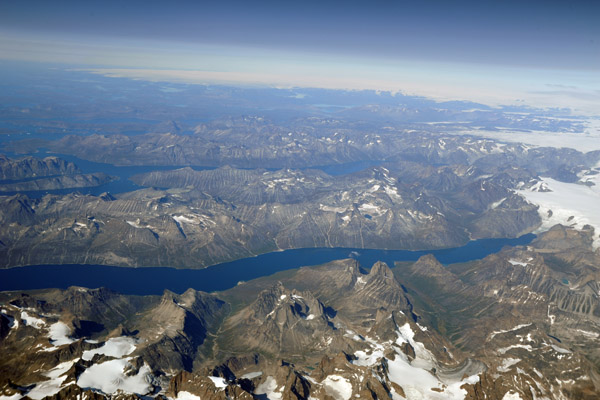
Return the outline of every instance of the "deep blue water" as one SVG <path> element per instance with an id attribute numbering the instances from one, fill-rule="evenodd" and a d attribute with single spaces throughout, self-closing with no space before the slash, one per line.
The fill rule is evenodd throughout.
<path id="1" fill-rule="evenodd" d="M 118 179 L 98 186 L 86 188 L 76 188 L 38 191 L 27 191 L 21 192 L 32 198 L 40 198 L 47 194 L 66 194 L 74 192 L 78 192 L 84 194 L 99 195 L 105 192 L 116 194 L 142 189 L 143 187 L 135 184 L 129 178 L 135 175 L 155 171 L 162 171 L 180 169 L 180 166 L 119 166 L 111 164 L 95 162 L 81 159 L 77 157 L 70 155 L 42 152 L 30 155 L 40 158 L 48 156 L 57 156 L 67 161 L 72 162 L 78 166 L 82 173 L 88 173 L 103 172 Z M 198 170 L 215 169 L 215 167 L 192 166 L 193 169 Z M 8 196 L 16 194 L 18 192 L 2 192 L 0 195 Z M 23 155 L 15 155 L 7 153 L 10 158 L 19 158 Z M 22 182 L 20 180 L 13 182 Z"/>
<path id="2" fill-rule="evenodd" d="M 239 282 L 270 275 L 276 272 L 311 265 L 316 265 L 339 259 L 352 257 L 358 260 L 363 267 L 370 268 L 378 259 L 393 267 L 395 261 L 414 261 L 426 254 L 432 254 L 444 264 L 472 261 L 499 251 L 505 246 L 525 245 L 531 242 L 536 235 L 529 234 L 515 239 L 485 239 L 473 241 L 462 247 L 451 249 L 428 251 L 381 250 L 371 249 L 331 248 L 297 249 L 271 253 L 221 264 L 198 270 L 157 267 L 143 268 L 133 268 L 91 265 L 51 265 L 29 266 L 0 270 L 0 291 L 51 288 L 66 288 L 70 286 L 80 286 L 92 288 L 107 287 L 122 293 L 143 295 L 162 294 L 165 288 L 180 294 L 189 288 L 210 292 L 225 290 L 235 286 Z"/>
<path id="3" fill-rule="evenodd" d="M 31 155 L 38 158 L 42 158 L 48 156 L 56 156 L 73 163 L 77 165 L 83 174 L 99 172 L 103 172 L 118 179 L 95 187 L 34 191 L 28 191 L 20 192 L 26 194 L 31 198 L 40 198 L 47 194 L 65 194 L 77 192 L 96 196 L 106 192 L 113 194 L 117 194 L 142 189 L 143 187 L 137 185 L 129 179 L 134 175 L 156 171 L 162 171 L 173 170 L 183 168 L 182 166 L 119 166 L 106 163 L 102 163 L 81 159 L 75 156 L 55 153 L 49 153 L 45 151 L 41 151 Z M 348 174 L 360 171 L 373 166 L 381 165 L 384 161 L 370 160 L 365 160 L 340 164 L 310 167 L 302 169 L 318 169 L 330 175 L 335 176 Z M 216 167 L 200 166 L 190 166 L 196 170 L 201 170 L 216 169 Z M 9 157 L 17 159 L 23 157 L 23 155 L 18 155 L 8 152 L 4 152 Z M 0 195 L 7 196 L 13 195 L 19 192 L 1 192 Z M 23 182 L 34 178 L 15 181 L 4 181 L 7 182 Z M 277 169 L 270 168 L 271 172 Z"/>

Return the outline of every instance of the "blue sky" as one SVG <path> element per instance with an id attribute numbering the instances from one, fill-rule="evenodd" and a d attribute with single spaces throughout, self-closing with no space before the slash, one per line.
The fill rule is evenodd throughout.
<path id="1" fill-rule="evenodd" d="M 401 1 L 219 1 L 39 1 L 0 2 L 0 59 L 61 63 L 104 70 L 108 74 L 141 78 L 197 82 L 211 81 L 282 86 L 315 86 L 400 91 L 442 98 L 462 98 L 493 103 L 529 102 L 545 106 L 573 104 L 590 112 L 600 98 L 600 2 L 596 1 Z"/>

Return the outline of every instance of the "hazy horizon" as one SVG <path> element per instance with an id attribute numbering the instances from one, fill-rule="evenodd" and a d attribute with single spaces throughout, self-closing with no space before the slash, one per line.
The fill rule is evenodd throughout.
<path id="1" fill-rule="evenodd" d="M 443 100 L 469 100 L 491 105 L 522 104 L 539 107 L 568 107 L 579 113 L 597 116 L 600 97 L 600 28 L 597 22 L 600 5 L 593 1 L 564 2 L 456 2 L 430 1 L 418 3 L 394 2 L 306 2 L 299 4 L 263 1 L 254 3 L 235 1 L 207 4 L 187 1 L 174 4 L 155 2 L 62 2 L 58 4 L 36 1 L 0 4 L 0 59 L 69 65 L 112 76 L 179 82 L 264 85 L 274 87 L 313 87 L 343 89 L 369 89 L 420 95 Z"/>

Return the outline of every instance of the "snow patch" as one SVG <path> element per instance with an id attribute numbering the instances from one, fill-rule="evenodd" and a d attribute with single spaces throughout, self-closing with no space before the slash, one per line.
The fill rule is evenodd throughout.
<path id="1" fill-rule="evenodd" d="M 508 357 L 510 358 L 503 359 L 502 364 L 496 369 L 500 372 L 508 372 L 512 366 L 516 365 L 517 363 L 521 361 L 520 359 L 512 358 Z"/>
<path id="2" fill-rule="evenodd" d="M 522 400 L 521 396 L 518 393 L 510 391 L 511 392 L 507 392 L 503 397 L 502 400 Z"/>
<path id="3" fill-rule="evenodd" d="M 360 212 L 370 214 L 377 216 L 379 216 L 383 214 L 387 210 L 382 210 L 379 206 L 369 203 L 364 203 L 359 206 L 359 208 Z"/>
<path id="4" fill-rule="evenodd" d="M 30 315 L 25 311 L 21 311 L 21 321 L 22 321 L 24 325 L 33 327 L 34 328 L 39 329 L 45 326 L 47 324 L 41 319 L 37 318 Z"/>
<path id="5" fill-rule="evenodd" d="M 568 350 L 560 347 L 553 344 L 550 346 L 556 351 L 559 353 L 565 354 L 569 354 L 572 352 Z"/>
<path id="6" fill-rule="evenodd" d="M 496 202 L 494 202 L 490 205 L 490 209 L 495 209 L 503 203 L 506 199 L 506 197 Z"/>
<path id="7" fill-rule="evenodd" d="M 577 329 L 577 332 L 581 333 L 584 336 L 590 338 L 598 338 L 600 335 L 599 333 L 586 331 L 579 329 Z"/>
<path id="8" fill-rule="evenodd" d="M 324 385 L 326 393 L 328 394 L 337 400 L 349 400 L 352 394 L 352 386 L 349 380 L 341 376 L 337 375 L 330 375 L 321 383 Z"/>
<path id="9" fill-rule="evenodd" d="M 209 376 L 209 379 L 212 381 L 216 388 L 221 390 L 225 389 L 228 385 L 224 378 L 220 377 Z"/>
<path id="10" fill-rule="evenodd" d="M 399 328 L 398 334 L 398 338 L 395 343 L 399 346 L 406 342 L 407 342 L 414 348 L 416 357 L 414 361 L 413 360 L 413 365 L 422 368 L 426 369 L 430 369 L 434 366 L 435 362 L 435 358 L 433 354 L 428 350 L 427 350 L 423 344 L 414 340 L 414 336 L 415 334 L 411 327 L 409 323 L 405 323 L 402 327 Z"/>
<path id="11" fill-rule="evenodd" d="M 99 354 L 108 356 L 116 358 L 120 358 L 127 355 L 131 354 L 136 348 L 137 340 L 133 338 L 125 337 L 118 337 L 114 338 L 111 338 L 107 341 L 100 347 L 95 349 L 83 351 L 82 360 L 92 360 L 95 354 Z"/>
<path id="12" fill-rule="evenodd" d="M 150 369 L 147 365 L 142 366 L 136 375 L 128 376 L 125 372 L 125 370 L 132 367 L 128 359 L 119 359 L 107 361 L 100 364 L 95 364 L 85 370 L 80 376 L 77 382 L 78 386 L 85 388 L 90 388 L 99 390 L 107 394 L 112 394 L 119 389 L 130 393 L 146 394 L 152 390 L 151 384 L 149 383 L 151 378 Z"/>
<path id="13" fill-rule="evenodd" d="M 281 390 L 277 390 L 277 382 L 272 376 L 268 376 L 263 383 L 258 386 L 255 391 L 255 394 L 259 395 L 263 394 L 267 396 L 267 400 L 281 400 L 282 396 Z"/>
<path id="14" fill-rule="evenodd" d="M 197 396 L 185 391 L 179 391 L 177 396 L 176 400 L 201 400 L 199 396 Z"/>
<path id="15" fill-rule="evenodd" d="M 134 221 L 132 221 L 126 220 L 126 223 L 133 227 L 138 229 L 142 229 L 146 227 L 140 225 L 138 222 Z"/>
<path id="16" fill-rule="evenodd" d="M 257 372 L 253 372 L 247 373 L 245 374 L 240 377 L 242 379 L 249 379 L 249 380 L 262 376 L 263 372 L 261 371 L 255 371 Z"/>
<path id="17" fill-rule="evenodd" d="M 51 396 L 59 392 L 62 384 L 66 378 L 66 376 L 62 376 L 73 366 L 74 361 L 68 361 L 60 364 L 44 374 L 49 380 L 38 383 L 32 390 L 27 393 L 28 397 L 35 400 L 39 400 L 47 396 Z"/>
<path id="18" fill-rule="evenodd" d="M 183 216 L 173 216 L 172 218 L 179 223 L 183 223 L 194 224 L 196 221 L 194 219 L 181 215 Z"/>
<path id="19" fill-rule="evenodd" d="M 319 203 L 319 208 L 320 210 L 328 212 L 343 213 L 348 210 L 344 207 L 337 207 L 320 204 Z"/>
<path id="20" fill-rule="evenodd" d="M 526 324 L 522 324 L 518 325 L 513 328 L 506 330 L 501 330 L 495 331 L 490 334 L 490 339 L 494 338 L 497 334 L 499 334 L 511 332 L 515 331 L 528 326 L 533 325 L 530 323 Z"/>
<path id="21" fill-rule="evenodd" d="M 208 216 L 197 214 L 189 214 L 185 215 L 173 215 L 171 218 L 179 224 L 198 225 L 216 225 L 215 221 L 211 220 Z"/>
<path id="22" fill-rule="evenodd" d="M 508 351 L 515 348 L 522 348 L 528 351 L 533 351 L 533 349 L 531 345 L 530 345 L 515 344 L 510 346 L 498 349 L 497 352 L 501 354 L 504 354 Z"/>
<path id="23" fill-rule="evenodd" d="M 384 189 L 387 195 L 391 198 L 401 201 L 403 199 L 396 188 L 386 185 L 385 184 Z"/>
<path id="24" fill-rule="evenodd" d="M 71 330 L 64 322 L 58 321 L 50 326 L 49 331 L 49 336 L 51 343 L 55 346 L 60 346 L 72 343 L 77 341 L 69 337 Z"/>
<path id="25" fill-rule="evenodd" d="M 524 262 L 512 259 L 509 259 L 508 262 L 513 265 L 519 265 L 523 267 L 525 267 L 529 265 L 527 262 Z"/>
<path id="26" fill-rule="evenodd" d="M 398 346 L 408 342 L 415 350 L 416 358 L 411 362 L 404 353 L 397 351 L 393 360 L 388 359 L 388 376 L 391 381 L 396 383 L 404 389 L 407 398 L 422 399 L 464 399 L 467 392 L 459 387 L 466 383 L 473 384 L 479 382 L 479 377 L 474 375 L 458 381 L 450 382 L 443 382 L 429 371 L 437 365 L 433 354 L 427 350 L 423 344 L 414 340 L 414 332 L 408 322 L 397 330 L 398 337 L 395 343 Z M 357 351 L 354 355 L 358 358 L 352 363 L 362 366 L 371 366 L 377 363 L 384 355 L 385 349 L 383 345 L 376 342 L 372 339 L 366 338 L 367 342 L 371 345 L 371 351 Z M 431 391 L 432 387 L 437 391 Z M 400 398 L 398 395 L 393 398 Z"/>

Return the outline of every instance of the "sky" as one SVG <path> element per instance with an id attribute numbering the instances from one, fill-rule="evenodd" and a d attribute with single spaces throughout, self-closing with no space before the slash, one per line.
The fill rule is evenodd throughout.
<path id="1" fill-rule="evenodd" d="M 415 1 L 241 1 L 237 0 L 209 1 L 42 1 L 21 0 L 0 2 L 0 59 L 62 64 L 91 69 L 99 73 L 143 79 L 206 83 L 217 82 L 288 87 L 295 86 L 388 90 L 437 98 L 473 100 L 491 104 L 525 103 L 545 107 L 572 107 L 587 113 L 600 114 L 600 1 L 427 0 Z"/>

